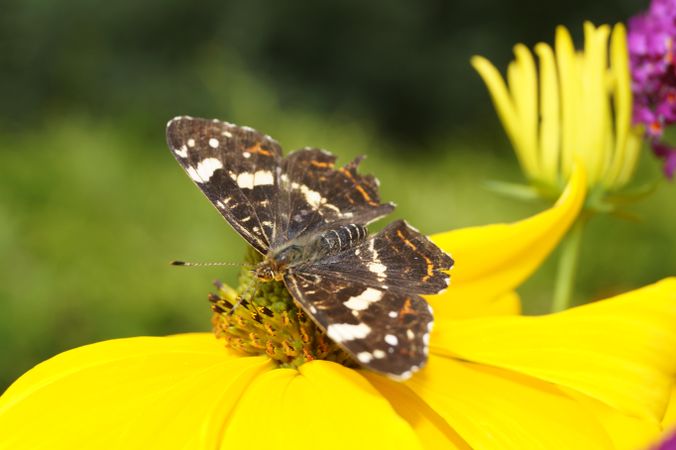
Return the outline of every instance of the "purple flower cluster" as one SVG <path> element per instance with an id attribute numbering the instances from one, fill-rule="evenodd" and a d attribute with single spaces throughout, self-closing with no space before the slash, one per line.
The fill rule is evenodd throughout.
<path id="1" fill-rule="evenodd" d="M 628 25 L 628 44 L 631 70 L 634 105 L 633 117 L 634 123 L 644 124 L 655 154 L 664 161 L 664 172 L 670 180 L 676 171 L 676 148 L 668 145 L 660 141 L 666 126 L 676 122 L 676 0 L 652 0 L 649 10 L 630 19 Z"/>
<path id="2" fill-rule="evenodd" d="M 666 439 L 658 446 L 653 450 L 676 450 L 676 433 L 674 433 Z"/>

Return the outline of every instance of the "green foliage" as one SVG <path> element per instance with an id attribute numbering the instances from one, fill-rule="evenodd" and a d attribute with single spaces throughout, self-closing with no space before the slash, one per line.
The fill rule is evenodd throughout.
<path id="1" fill-rule="evenodd" d="M 430 136 L 438 136 L 451 127 L 459 129 L 480 119 L 482 114 L 492 114 L 484 88 L 467 62 L 472 54 L 484 54 L 501 67 L 509 60 L 513 43 L 552 40 L 554 25 L 563 24 L 577 30 L 584 19 L 614 23 L 631 15 L 644 6 L 612 0 L 554 2 L 485 0 L 478 2 L 375 0 L 367 2 L 352 0 L 310 2 L 302 0 L 268 1 L 204 0 L 197 4 L 176 0 L 119 0 L 112 2 L 33 0 L 3 0 L 0 21 L 0 127 L 28 127 L 47 113 L 86 109 L 93 116 L 117 115 L 131 110 L 147 116 L 192 110 L 202 116 L 224 112 L 203 87 L 193 68 L 209 61 L 224 61 L 232 52 L 243 58 L 245 64 L 280 93 L 286 105 L 311 107 L 325 115 L 340 110 L 370 121 L 387 134 L 411 142 L 429 142 Z M 155 122 L 144 121 L 147 131 Z"/>

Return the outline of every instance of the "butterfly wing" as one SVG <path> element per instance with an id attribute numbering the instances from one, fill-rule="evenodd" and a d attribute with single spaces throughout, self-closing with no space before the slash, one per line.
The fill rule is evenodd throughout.
<path id="1" fill-rule="evenodd" d="M 358 158 L 343 167 L 335 168 L 336 157 L 324 150 L 307 148 L 291 152 L 282 162 L 282 171 L 280 179 L 281 192 L 278 205 L 279 233 L 274 246 L 301 236 L 328 228 L 350 223 L 367 224 L 390 213 L 395 208 L 392 203 L 381 204 L 378 191 L 378 181 L 371 175 L 357 174 L 357 168 L 362 158 Z"/>
<path id="2" fill-rule="evenodd" d="M 328 336 L 366 367 L 398 379 L 407 379 L 427 361 L 429 336 L 433 321 L 432 310 L 420 295 L 438 293 L 447 287 L 450 276 L 446 273 L 452 266 L 453 260 L 424 236 L 403 221 L 396 221 L 360 245 L 328 258 L 298 267 L 286 274 L 284 281 L 292 295 L 326 332 Z"/>
<path id="3" fill-rule="evenodd" d="M 248 127 L 241 127 L 225 122 L 183 116 L 172 119 L 167 126 L 167 142 L 176 159 L 190 177 L 228 222 L 260 253 L 265 254 L 274 240 L 282 150 L 278 143 L 271 138 Z"/>

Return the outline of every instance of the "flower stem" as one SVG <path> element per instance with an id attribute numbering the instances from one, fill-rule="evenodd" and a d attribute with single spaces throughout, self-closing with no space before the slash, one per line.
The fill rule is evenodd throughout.
<path id="1" fill-rule="evenodd" d="M 583 231 L 586 220 L 584 216 L 580 216 L 568 233 L 561 245 L 561 251 L 557 270 L 552 307 L 552 312 L 558 312 L 569 308 L 572 296 L 573 288 L 575 281 Z"/>

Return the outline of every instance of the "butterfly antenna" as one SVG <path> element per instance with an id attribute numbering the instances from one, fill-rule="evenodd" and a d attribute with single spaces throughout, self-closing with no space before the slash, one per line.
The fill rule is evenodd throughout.
<path id="1" fill-rule="evenodd" d="M 221 262 L 190 262 L 178 260 L 170 261 L 170 265 L 177 266 L 199 267 L 220 266 L 228 266 L 249 267 L 253 267 L 253 265 L 248 263 L 243 263 Z"/>

